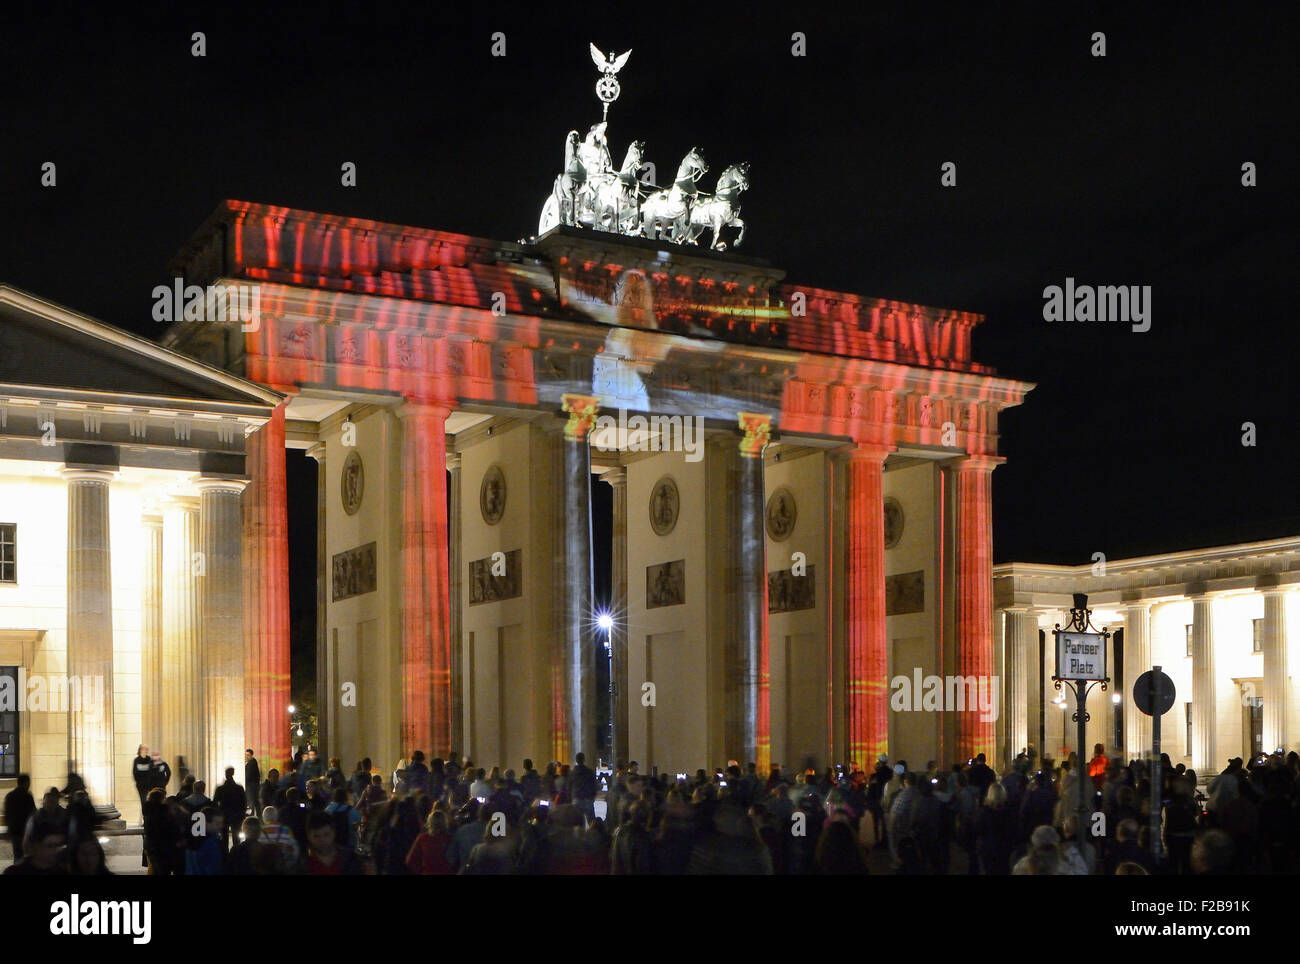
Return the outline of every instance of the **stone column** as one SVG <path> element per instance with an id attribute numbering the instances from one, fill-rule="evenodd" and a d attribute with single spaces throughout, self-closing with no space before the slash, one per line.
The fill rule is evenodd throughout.
<path id="1" fill-rule="evenodd" d="M 200 663 L 203 693 L 205 744 L 204 758 L 208 787 L 213 790 L 224 780 L 225 767 L 235 767 L 237 782 L 243 784 L 244 738 L 244 675 L 241 534 L 241 495 L 245 482 L 220 479 L 200 479 L 197 484 L 200 494 L 200 543 L 203 563 L 200 575 Z"/>
<path id="2" fill-rule="evenodd" d="M 627 570 L 627 482 L 626 469 L 619 467 L 607 470 L 600 478 L 611 486 L 613 493 L 613 508 L 611 568 L 611 615 L 613 622 L 610 635 L 611 641 L 613 676 L 614 759 L 627 761 L 629 757 L 628 730 L 629 726 L 627 629 L 626 620 L 628 601 Z"/>
<path id="3" fill-rule="evenodd" d="M 1127 705 L 1125 724 L 1126 758 L 1138 757 L 1150 754 L 1152 747 L 1152 718 L 1138 710 L 1131 697 L 1132 687 L 1140 675 L 1152 669 L 1150 630 L 1150 603 L 1125 600 L 1123 610 L 1124 625 L 1125 675 L 1128 692 L 1121 694 Z M 1162 744 L 1173 736 L 1162 719 Z"/>
<path id="4" fill-rule="evenodd" d="M 1004 696 L 1008 715 L 1008 750 L 1011 760 L 1031 742 L 1031 728 L 1036 727 L 1037 720 L 1030 721 L 1030 687 L 1039 685 L 1034 670 L 1037 664 L 1038 625 L 1036 613 L 1030 607 L 1016 607 L 1005 610 L 1005 629 L 1006 651 L 1005 672 L 1006 680 Z"/>
<path id="5" fill-rule="evenodd" d="M 1216 688 L 1213 620 L 1213 599 L 1202 589 L 1188 594 L 1193 603 L 1192 657 L 1193 661 L 1192 674 L 1193 683 L 1192 702 L 1192 766 L 1201 781 L 1216 773 L 1219 767 L 1216 734 Z"/>
<path id="6" fill-rule="evenodd" d="M 1287 707 L 1289 670 L 1285 591 L 1275 585 L 1259 587 L 1264 597 L 1264 614 L 1262 628 L 1263 672 L 1263 729 L 1264 751 L 1270 753 L 1278 749 L 1287 747 Z"/>
<path id="7" fill-rule="evenodd" d="M 163 629 L 162 741 L 158 749 L 170 765 L 175 779 L 179 783 L 179 761 L 183 756 L 186 769 L 197 774 L 200 753 L 204 743 L 202 690 L 200 684 L 200 658 L 199 585 L 197 574 L 199 543 L 199 500 L 172 496 L 164 505 L 163 538 Z"/>
<path id="8" fill-rule="evenodd" d="M 145 553 L 142 583 L 142 658 L 141 709 L 142 741 L 152 750 L 163 750 L 163 520 L 161 514 L 152 511 L 142 517 Z"/>
<path id="9" fill-rule="evenodd" d="M 563 657 L 569 759 L 581 751 L 594 759 L 601 745 L 597 730 L 595 691 L 595 658 L 592 604 L 592 555 L 589 434 L 599 408 L 599 398 L 565 393 L 562 397 L 562 407 L 568 418 L 564 431 L 563 456 L 563 496 L 565 553 Z"/>
<path id="10" fill-rule="evenodd" d="M 251 481 L 243 493 L 243 568 L 245 697 L 244 702 L 244 732 L 247 747 L 253 749 L 264 774 L 270 767 L 282 768 L 289 756 L 288 706 L 290 702 L 290 638 L 284 404 L 280 405 L 262 428 L 246 439 L 247 467 Z"/>
<path id="11" fill-rule="evenodd" d="M 982 680 L 990 679 L 994 669 L 992 629 L 992 571 L 991 474 L 1001 460 L 987 456 L 972 456 L 958 464 L 955 470 L 957 591 L 957 674 L 964 677 L 974 676 Z M 994 750 L 994 721 L 983 719 L 980 711 L 967 709 L 958 713 L 958 758 L 969 758 L 984 752 L 992 763 Z"/>
<path id="12" fill-rule="evenodd" d="M 461 524 L 462 500 L 461 457 L 460 453 L 448 453 L 446 461 L 450 479 L 450 505 L 448 551 L 449 564 L 450 690 L 451 719 L 450 724 L 450 749 L 455 753 L 461 753 L 465 745 L 464 734 L 464 708 L 462 598 L 464 576 L 463 572 Z"/>
<path id="13" fill-rule="evenodd" d="M 850 451 L 846 463 L 847 482 L 846 631 L 847 661 L 848 758 L 868 773 L 879 755 L 888 753 L 888 659 L 885 610 L 885 560 L 883 467 L 889 451 L 885 446 L 859 444 Z"/>
<path id="14" fill-rule="evenodd" d="M 402 583 L 401 621 L 402 643 L 402 695 L 401 753 L 409 754 L 418 748 L 430 756 L 446 757 L 450 751 L 451 711 L 447 482 L 446 471 L 446 420 L 451 410 L 447 405 L 408 401 L 397 409 L 402 429 L 402 530 L 401 537 Z"/>
<path id="15" fill-rule="evenodd" d="M 62 473 L 68 484 L 67 559 L 67 585 L 68 767 L 82 775 L 93 803 L 103 805 L 114 803 L 113 694 L 114 672 L 109 503 L 109 483 L 115 473 L 106 470 L 66 468 Z"/>
<path id="16" fill-rule="evenodd" d="M 765 524 L 764 453 L 771 433 L 771 416 L 741 412 L 738 423 L 744 433 L 739 444 L 740 457 L 737 493 L 739 553 L 738 596 L 740 607 L 739 653 L 741 669 L 742 747 L 742 768 L 749 762 L 757 763 L 759 776 L 765 779 L 770 766 L 770 682 Z"/>
<path id="17" fill-rule="evenodd" d="M 306 455 L 317 462 L 316 587 L 316 677 L 317 743 L 324 758 L 342 755 L 337 744 L 331 744 L 333 710 L 341 695 L 337 688 L 331 687 L 328 639 L 328 608 L 331 568 L 327 547 L 327 516 L 328 478 L 325 442 L 318 442 L 306 450 Z"/>

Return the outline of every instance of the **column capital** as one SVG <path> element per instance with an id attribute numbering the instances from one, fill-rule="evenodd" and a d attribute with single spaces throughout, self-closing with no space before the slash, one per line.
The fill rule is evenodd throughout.
<path id="1" fill-rule="evenodd" d="M 462 466 L 462 454 L 454 452 L 449 452 L 446 456 L 446 468 L 450 471 L 458 471 Z"/>
<path id="2" fill-rule="evenodd" d="M 1044 608 L 1026 604 L 1016 604 L 1004 606 L 998 608 L 1010 614 L 1035 617 L 1047 611 Z"/>
<path id="3" fill-rule="evenodd" d="M 115 478 L 118 472 L 108 469 L 97 469 L 77 467 L 66 467 L 61 470 L 62 477 L 70 483 L 77 482 L 99 482 L 107 484 Z"/>
<path id="4" fill-rule="evenodd" d="M 739 444 L 740 455 L 746 458 L 761 458 L 770 441 L 772 416 L 745 412 L 739 412 L 738 417 L 738 426 L 745 432 Z"/>
<path id="5" fill-rule="evenodd" d="M 444 420 L 451 414 L 455 407 L 454 403 L 440 400 L 410 399 L 405 399 L 399 404 L 394 406 L 392 410 L 400 420 L 417 417 L 431 417 Z"/>
<path id="6" fill-rule="evenodd" d="M 883 465 L 890 455 L 896 452 L 895 446 L 872 442 L 863 442 L 859 441 L 842 447 L 834 451 L 848 461 L 872 461 Z"/>
<path id="7" fill-rule="evenodd" d="M 1280 577 L 1276 574 L 1267 574 L 1257 577 L 1255 585 L 1255 591 L 1263 595 L 1283 595 L 1288 591 L 1290 587 L 1280 583 Z"/>
<path id="8" fill-rule="evenodd" d="M 163 524 L 163 518 L 161 512 L 157 510 L 143 512 L 141 516 L 141 524 L 145 527 L 161 528 Z"/>
<path id="9" fill-rule="evenodd" d="M 990 473 L 999 466 L 1006 462 L 1006 458 L 1002 456 L 982 454 L 969 454 L 959 457 L 953 464 L 954 469 L 959 472 L 974 472 L 981 471 Z"/>
<path id="10" fill-rule="evenodd" d="M 194 483 L 196 488 L 201 492 L 213 491 L 220 492 L 230 492 L 236 494 L 242 493 L 244 489 L 248 484 L 247 480 L 216 478 L 199 478 Z"/>
<path id="11" fill-rule="evenodd" d="M 305 454 L 320 464 L 324 463 L 326 456 L 326 442 L 317 442 L 305 450 Z"/>
<path id="12" fill-rule="evenodd" d="M 624 467 L 619 466 L 608 469 L 599 476 L 599 480 L 615 487 L 626 484 L 627 478 L 627 473 Z"/>
<path id="13" fill-rule="evenodd" d="M 600 397 L 568 393 L 561 396 L 562 410 L 569 416 L 564 429 L 565 439 L 573 441 L 585 441 L 596 420 L 600 405 Z"/>

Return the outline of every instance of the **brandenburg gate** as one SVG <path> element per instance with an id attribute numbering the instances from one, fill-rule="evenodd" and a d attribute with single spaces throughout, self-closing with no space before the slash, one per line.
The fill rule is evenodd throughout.
<path id="1" fill-rule="evenodd" d="M 971 358 L 971 335 L 981 316 L 790 284 L 774 266 L 728 253 L 558 224 L 540 238 L 516 243 L 228 200 L 194 234 L 175 267 L 187 285 L 255 286 L 259 311 L 254 322 L 178 321 L 164 343 L 285 395 L 272 420 L 250 437 L 243 519 L 245 642 L 268 672 L 247 682 L 246 740 L 274 763 L 287 754 L 283 708 L 263 698 L 289 674 L 285 447 L 303 448 L 318 461 L 318 698 L 326 754 L 387 764 L 420 748 L 433 757 L 457 751 L 486 766 L 606 754 L 594 683 L 605 640 L 595 629 L 591 507 L 593 477 L 613 487 L 612 584 L 615 755 L 674 772 L 733 760 L 798 768 L 848 759 L 868 767 L 881 752 L 949 760 L 995 751 L 995 721 L 978 712 L 890 713 L 889 679 L 900 674 L 1000 675 L 992 628 L 991 491 L 1000 410 L 1018 404 L 1032 385 L 1001 378 Z"/>

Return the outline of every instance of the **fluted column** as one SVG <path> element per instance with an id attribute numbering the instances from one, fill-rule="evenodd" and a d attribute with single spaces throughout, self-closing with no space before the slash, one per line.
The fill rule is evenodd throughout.
<path id="1" fill-rule="evenodd" d="M 150 512 L 141 517 L 144 536 L 144 560 L 142 584 L 142 651 L 141 712 L 142 742 L 152 749 L 163 749 L 163 519 L 161 514 Z"/>
<path id="2" fill-rule="evenodd" d="M 771 434 L 771 416 L 740 412 L 739 425 L 744 433 L 739 443 L 740 458 L 737 495 L 739 546 L 739 574 L 738 597 L 740 605 L 739 653 L 741 670 L 741 690 L 743 763 L 756 762 L 759 774 L 766 774 L 770 764 L 770 681 L 765 526 L 764 452 Z"/>
<path id="3" fill-rule="evenodd" d="M 199 585 L 197 573 L 199 562 L 199 500 L 183 497 L 172 497 L 164 504 L 163 547 L 162 745 L 157 748 L 169 762 L 179 781 L 179 758 L 183 758 L 187 769 L 196 773 L 203 744 L 203 712 L 199 650 Z"/>
<path id="4" fill-rule="evenodd" d="M 1215 658 L 1213 624 L 1213 599 L 1205 592 L 1190 594 L 1193 602 L 1192 657 L 1193 661 L 1192 674 L 1193 682 L 1192 705 L 1192 747 L 1193 767 L 1200 780 L 1218 772 L 1216 724 Z"/>
<path id="5" fill-rule="evenodd" d="M 1130 692 L 1120 694 L 1127 702 L 1131 700 L 1131 688 L 1141 674 L 1152 670 L 1152 661 L 1150 631 L 1150 603 L 1125 603 L 1123 610 L 1124 625 L 1125 677 Z M 1152 747 L 1152 718 L 1139 710 L 1134 705 L 1127 708 L 1125 724 L 1126 756 L 1131 758 L 1150 754 Z"/>
<path id="6" fill-rule="evenodd" d="M 565 393 L 562 397 L 562 409 L 568 416 L 564 431 L 563 454 L 563 494 L 565 551 L 563 659 L 569 744 L 568 757 L 582 751 L 593 758 L 601 746 L 597 730 L 595 695 L 595 659 L 592 606 L 592 554 L 589 433 L 599 409 L 599 398 Z"/>
<path id="7" fill-rule="evenodd" d="M 1289 669 L 1287 631 L 1285 605 L 1286 593 L 1276 586 L 1261 589 L 1264 597 L 1264 614 L 1262 628 L 1263 672 L 1263 729 L 1264 751 L 1270 753 L 1278 749 L 1287 747 L 1287 706 Z"/>
<path id="8" fill-rule="evenodd" d="M 342 755 L 333 733 L 334 709 L 341 695 L 337 689 L 331 690 L 330 667 L 328 642 L 328 607 L 331 566 L 327 546 L 327 514 L 328 480 L 325 442 L 317 442 L 304 453 L 317 462 L 316 587 L 316 651 L 315 655 L 316 675 L 317 743 L 326 756 Z"/>
<path id="9" fill-rule="evenodd" d="M 200 576 L 200 663 L 204 712 L 204 767 L 209 787 L 215 788 L 223 781 L 225 767 L 235 767 L 237 782 L 242 783 L 244 754 L 244 660 L 241 539 L 241 494 L 245 484 L 241 481 L 202 479 L 196 484 L 200 492 L 200 544 L 203 564 Z"/>
<path id="10" fill-rule="evenodd" d="M 1012 758 L 1029 744 L 1031 724 L 1029 719 L 1030 687 L 1037 684 L 1036 678 L 1031 684 L 1031 670 L 1037 663 L 1038 626 L 1036 613 L 1030 607 L 1008 609 L 1005 613 L 1005 633 L 1007 656 L 1005 663 L 1006 677 L 1005 703 L 1008 716 L 1009 752 Z"/>
<path id="11" fill-rule="evenodd" d="M 290 754 L 287 708 L 290 702 L 290 626 L 288 580 L 288 542 L 284 404 L 276 409 L 266 424 L 246 440 L 247 468 L 251 481 L 243 493 L 244 629 L 245 696 L 244 701 L 244 727 L 246 746 L 253 749 L 263 770 L 283 767 Z"/>
<path id="12" fill-rule="evenodd" d="M 447 405 L 406 402 L 397 411 L 402 427 L 402 591 L 401 614 L 402 642 L 402 752 L 406 755 L 419 748 L 432 756 L 446 756 L 450 750 L 451 710 L 447 482 L 446 473 L 446 420 L 451 410 Z"/>
<path id="13" fill-rule="evenodd" d="M 629 760 L 628 658 L 627 649 L 627 476 L 625 468 L 617 467 L 608 470 L 600 476 L 601 481 L 610 484 L 613 493 L 611 573 L 611 608 L 612 625 L 610 633 L 612 657 L 614 736 L 613 755 L 615 760 Z"/>
<path id="14" fill-rule="evenodd" d="M 975 456 L 958 463 L 955 474 L 957 547 L 956 605 L 957 609 L 957 674 L 963 677 L 991 678 L 994 669 L 992 627 L 992 568 L 991 475 L 1001 459 L 985 456 Z M 969 758 L 984 752 L 992 760 L 994 749 L 994 721 L 983 719 L 978 707 L 958 711 L 958 758 Z"/>
<path id="15" fill-rule="evenodd" d="M 884 508 L 883 495 L 883 466 L 890 451 L 885 446 L 858 444 L 848 454 L 846 466 L 847 532 L 846 562 L 848 755 L 851 762 L 868 771 L 879 755 L 888 753 L 888 675 L 886 627 Z"/>
<path id="16" fill-rule="evenodd" d="M 113 721 L 113 635 L 109 503 L 110 471 L 68 468 L 62 473 L 68 484 L 67 559 L 67 666 L 69 703 L 68 710 L 68 766 L 82 775 L 92 800 L 98 804 L 112 804 L 114 797 Z"/>
<path id="17" fill-rule="evenodd" d="M 450 498 L 448 547 L 450 652 L 449 666 L 450 674 L 450 749 L 458 753 L 464 750 L 464 707 L 462 601 L 463 575 L 462 571 L 461 528 L 462 487 L 461 468 L 462 456 L 458 453 L 448 453 L 446 461 L 449 474 Z"/>

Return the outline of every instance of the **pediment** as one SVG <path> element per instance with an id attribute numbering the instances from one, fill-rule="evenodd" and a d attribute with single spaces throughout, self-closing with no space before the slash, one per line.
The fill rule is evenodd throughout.
<path id="1" fill-rule="evenodd" d="M 10 286 L 0 285 L 0 384 L 59 390 L 238 404 L 275 405 L 280 397 L 275 393 L 132 334 Z"/>

